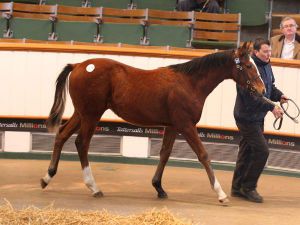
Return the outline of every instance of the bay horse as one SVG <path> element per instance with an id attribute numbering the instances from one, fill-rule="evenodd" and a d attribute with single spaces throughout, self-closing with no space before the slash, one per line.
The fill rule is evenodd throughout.
<path id="1" fill-rule="evenodd" d="M 70 119 L 58 129 L 56 136 L 50 164 L 47 173 L 41 180 L 41 187 L 45 188 L 56 173 L 63 145 L 72 134 L 78 131 L 78 135 L 75 141 L 83 172 L 84 182 L 95 197 L 102 197 L 102 193 L 96 184 L 88 160 L 88 151 L 90 142 L 98 122 L 105 111 L 109 108 L 117 115 L 130 123 L 143 126 L 161 126 L 165 127 L 162 147 L 160 153 L 160 159 L 156 171 L 152 180 L 152 184 L 156 190 L 159 198 L 166 198 L 167 194 L 163 189 L 161 181 L 164 169 L 170 155 L 177 133 L 181 133 L 197 156 L 198 160 L 202 163 L 207 173 L 212 189 L 217 193 L 218 199 L 222 204 L 229 201 L 214 173 L 207 153 L 197 133 L 196 124 L 200 119 L 205 100 L 218 84 L 225 79 L 233 79 L 241 86 L 257 94 L 263 94 L 266 89 L 254 63 L 249 56 L 250 43 L 245 43 L 241 48 L 210 54 L 200 58 L 195 58 L 187 62 L 151 70 L 144 70 L 135 68 L 110 59 L 90 59 L 78 64 L 68 64 L 57 78 L 54 102 L 46 123 L 49 130 L 55 130 L 60 125 L 65 106 L 67 81 L 69 77 L 69 91 L 74 107 L 74 112 Z"/>

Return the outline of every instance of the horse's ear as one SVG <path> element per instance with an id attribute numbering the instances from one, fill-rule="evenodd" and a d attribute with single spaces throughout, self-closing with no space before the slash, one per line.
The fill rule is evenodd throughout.
<path id="1" fill-rule="evenodd" d="M 250 41 L 248 42 L 244 42 L 242 48 L 243 49 L 247 51 L 248 52 L 252 51 L 251 50 L 252 42 Z"/>
<path id="2" fill-rule="evenodd" d="M 247 49 L 248 42 L 244 42 L 242 46 L 242 49 Z"/>
<path id="3" fill-rule="evenodd" d="M 239 48 L 239 54 L 240 56 L 244 56 L 250 54 L 252 45 L 252 42 L 250 41 L 248 42 L 244 42 L 242 46 L 242 47 Z"/>

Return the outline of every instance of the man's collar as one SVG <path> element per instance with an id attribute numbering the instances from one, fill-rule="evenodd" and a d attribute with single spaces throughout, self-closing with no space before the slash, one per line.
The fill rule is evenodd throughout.
<path id="1" fill-rule="evenodd" d="M 296 36 L 295 34 L 292 40 L 293 41 L 288 41 L 287 38 L 284 38 L 284 44 L 286 44 L 293 43 L 294 45 L 295 40 L 295 36 Z"/>

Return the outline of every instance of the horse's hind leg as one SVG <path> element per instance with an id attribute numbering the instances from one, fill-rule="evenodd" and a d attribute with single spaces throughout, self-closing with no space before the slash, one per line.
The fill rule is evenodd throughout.
<path id="1" fill-rule="evenodd" d="M 185 126 L 185 127 L 182 132 L 182 133 L 193 150 L 196 154 L 200 162 L 201 162 L 205 169 L 208 175 L 212 189 L 216 192 L 218 196 L 218 200 L 222 203 L 226 203 L 229 201 L 220 184 L 215 176 L 209 159 L 208 160 L 208 155 L 198 135 L 196 127 L 192 125 L 188 126 Z"/>
<path id="2" fill-rule="evenodd" d="M 158 193 L 158 197 L 161 198 L 167 198 L 167 194 L 162 187 L 161 182 L 162 177 L 165 166 L 169 158 L 176 136 L 176 131 L 175 131 L 170 127 L 166 127 L 165 130 L 162 147 L 160 153 L 160 160 L 153 178 L 152 180 L 152 184 Z"/>
<path id="3" fill-rule="evenodd" d="M 40 180 L 42 189 L 43 188 L 45 188 L 49 183 L 55 174 L 56 174 L 62 148 L 64 144 L 72 134 L 78 130 L 80 126 L 80 120 L 79 116 L 75 111 L 74 113 L 70 119 L 60 127 L 58 132 L 56 135 L 54 147 L 52 154 L 51 161 L 48 170 L 47 174 Z"/>
<path id="4" fill-rule="evenodd" d="M 94 117 L 87 116 L 83 116 L 81 119 L 81 127 L 79 131 L 79 133 L 75 141 L 75 143 L 78 153 L 80 159 L 81 165 L 83 172 L 83 176 L 84 182 L 89 189 L 91 190 L 94 197 L 99 197 L 103 196 L 103 194 L 98 188 L 93 177 L 91 169 L 89 165 L 88 156 L 88 151 L 91 139 L 94 133 L 97 123 L 98 122 L 100 117 L 98 116 L 92 116 Z"/>

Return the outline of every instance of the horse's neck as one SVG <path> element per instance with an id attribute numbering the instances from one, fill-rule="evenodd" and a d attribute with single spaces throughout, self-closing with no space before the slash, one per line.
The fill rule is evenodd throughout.
<path id="1" fill-rule="evenodd" d="M 196 88 L 199 92 L 200 90 L 200 94 L 205 96 L 206 97 L 223 81 L 226 79 L 230 78 L 224 75 L 227 74 L 225 73 L 227 72 L 221 69 L 217 69 L 216 71 L 210 72 L 206 74 L 205 75 L 204 77 L 197 82 Z"/>

